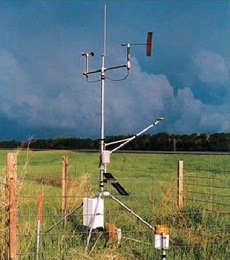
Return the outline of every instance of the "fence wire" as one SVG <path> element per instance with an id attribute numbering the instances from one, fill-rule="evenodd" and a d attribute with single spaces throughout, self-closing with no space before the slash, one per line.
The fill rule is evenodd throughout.
<path id="1" fill-rule="evenodd" d="M 120 182 L 131 195 L 122 197 L 111 185 L 107 185 L 105 189 L 151 225 L 166 224 L 170 226 L 170 249 L 166 252 L 170 259 L 221 259 L 225 257 L 229 249 L 229 228 L 227 221 L 229 214 L 228 202 L 230 198 L 229 193 L 229 182 L 220 178 L 214 178 L 196 177 L 184 174 L 184 205 L 182 209 L 177 208 L 177 178 L 165 178 L 160 177 L 144 178 L 129 178 L 119 179 Z M 67 192 L 67 214 L 65 218 L 61 211 L 61 184 L 55 184 L 49 179 L 44 179 L 37 183 L 37 195 L 39 189 L 43 193 L 41 230 L 39 234 L 40 240 L 39 248 L 37 248 L 37 198 L 35 189 L 19 197 L 18 236 L 19 240 L 18 259 L 86 259 L 85 246 L 89 230 L 83 224 L 83 211 L 81 206 L 84 197 L 90 197 L 94 195 L 93 191 L 86 190 L 79 185 L 84 181 L 79 178 L 69 178 Z M 162 252 L 154 249 L 154 232 L 119 204 L 108 197 L 105 201 L 105 223 L 113 223 L 122 230 L 122 241 L 113 253 L 118 255 L 116 259 L 159 259 Z M 107 233 L 103 230 L 93 230 L 90 245 L 92 249 L 91 255 L 88 255 L 89 259 L 96 259 L 99 250 L 105 250 L 109 247 Z M 87 179 L 91 183 L 95 183 L 95 180 Z"/>
<path id="2" fill-rule="evenodd" d="M 90 229 L 83 225 L 83 211 L 82 202 L 85 197 L 93 197 L 98 188 L 98 180 L 87 174 L 80 176 L 72 176 L 67 179 L 66 202 L 66 208 L 64 214 L 62 207 L 62 178 L 60 174 L 49 173 L 47 177 L 31 177 L 25 176 L 18 179 L 19 186 L 18 191 L 18 228 L 17 233 L 18 241 L 17 254 L 19 260 L 58 259 L 62 260 L 81 259 L 161 259 L 161 250 L 155 250 L 155 237 L 154 232 L 120 204 L 109 197 L 105 197 L 105 210 L 104 215 L 105 223 L 114 223 L 117 229 L 121 229 L 122 234 L 121 243 L 111 243 L 108 232 L 104 229 L 97 229 L 93 230 L 89 245 L 89 251 L 85 252 L 87 240 Z M 168 259 L 226 259 L 230 252 L 229 240 L 230 236 L 229 224 L 230 176 L 224 172 L 214 173 L 210 171 L 206 172 L 191 168 L 187 170 L 185 165 L 183 181 L 183 207 L 178 207 L 178 178 L 175 170 L 175 175 L 163 174 L 155 174 L 151 177 L 143 177 L 143 171 L 134 178 L 119 178 L 119 182 L 130 196 L 121 196 L 117 190 L 110 184 L 105 184 L 105 190 L 141 217 L 153 227 L 157 224 L 167 224 L 170 229 L 170 246 L 166 253 Z M 1 194 L 0 218 L 1 223 L 0 246 L 0 260 L 7 259 L 7 246 L 6 242 L 7 230 L 7 225 L 5 217 L 5 212 L 7 205 L 5 195 L 6 184 L 0 182 Z M 42 208 L 40 228 L 38 233 L 38 195 L 42 193 Z"/>
<path id="3" fill-rule="evenodd" d="M 185 201 L 190 201 L 194 206 L 197 203 L 201 204 L 206 210 L 214 211 L 223 212 L 229 213 L 230 189 L 230 180 L 226 175 L 223 177 L 205 177 L 186 175 L 185 173 L 184 178 L 184 197 Z"/>

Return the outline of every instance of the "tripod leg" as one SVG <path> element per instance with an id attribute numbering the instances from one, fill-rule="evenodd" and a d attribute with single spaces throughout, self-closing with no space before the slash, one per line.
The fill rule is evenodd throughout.
<path id="1" fill-rule="evenodd" d="M 137 218 L 143 223 L 148 226 L 148 227 L 154 231 L 155 231 L 155 228 L 152 226 L 142 218 L 133 211 L 120 201 L 112 195 L 110 193 L 110 197 L 123 207 L 129 212 Z"/>
<path id="2" fill-rule="evenodd" d="M 85 248 L 85 252 L 88 252 L 88 249 L 90 240 L 92 233 L 93 228 L 91 226 L 87 239 L 87 243 Z"/>

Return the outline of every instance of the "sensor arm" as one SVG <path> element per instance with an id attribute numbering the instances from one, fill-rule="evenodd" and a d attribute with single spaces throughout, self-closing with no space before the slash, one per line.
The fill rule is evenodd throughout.
<path id="1" fill-rule="evenodd" d="M 129 74 L 129 71 L 131 67 L 130 51 L 130 47 L 131 47 L 130 43 L 126 43 L 128 44 L 122 44 L 122 46 L 127 46 L 127 63 L 122 65 L 115 66 L 106 68 L 103 68 L 103 72 L 110 70 L 122 68 L 127 68 Z M 88 71 L 89 57 L 92 56 L 93 58 L 94 54 L 93 52 L 87 53 L 82 52 L 82 56 L 85 56 L 86 58 L 86 68 L 84 73 L 82 74 L 87 78 L 89 74 L 101 73 L 102 71 L 102 69 L 100 69 L 92 71 Z"/>
<path id="2" fill-rule="evenodd" d="M 127 63 L 123 65 L 116 66 L 107 68 L 103 67 L 103 73 L 106 71 L 115 69 L 124 68 L 125 68 L 126 66 L 128 75 L 131 67 L 131 45 L 145 45 L 146 47 L 146 54 L 147 56 L 151 56 L 152 42 L 153 33 L 152 32 L 148 32 L 147 36 L 146 43 L 124 43 L 120 45 L 122 46 L 126 46 L 127 50 Z M 89 74 L 102 73 L 102 69 L 92 71 L 88 71 L 89 57 L 92 56 L 92 57 L 94 56 L 94 52 L 87 53 L 83 52 L 82 51 L 82 56 L 85 56 L 86 60 L 86 68 L 84 73 L 82 74 L 85 76 L 87 81 L 88 77 Z"/>
<path id="3" fill-rule="evenodd" d="M 89 58 L 90 56 L 94 57 L 94 52 L 87 53 L 83 52 L 82 51 L 81 55 L 86 58 L 86 63 L 85 72 L 82 74 L 86 76 L 87 79 L 88 76 L 88 68 Z"/>
<path id="4" fill-rule="evenodd" d="M 128 138 L 124 139 L 115 141 L 105 144 L 105 147 L 115 144 L 121 143 L 122 141 L 122 143 L 130 139 L 131 138 Z"/>
<path id="5" fill-rule="evenodd" d="M 129 138 L 121 140 L 116 142 L 117 141 L 107 144 L 107 146 L 113 144 L 123 142 L 115 148 L 110 151 L 110 153 L 112 153 L 123 147 L 131 141 L 135 139 L 135 138 L 139 136 L 150 129 L 151 128 L 157 125 L 160 121 L 165 120 L 165 118 L 157 118 L 153 123 L 138 133 Z"/>

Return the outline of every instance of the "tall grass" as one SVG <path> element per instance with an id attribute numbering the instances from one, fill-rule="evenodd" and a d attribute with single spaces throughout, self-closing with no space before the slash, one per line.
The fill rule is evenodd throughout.
<path id="1" fill-rule="evenodd" d="M 82 225 L 82 198 L 86 196 L 92 196 L 98 188 L 98 153 L 79 153 L 68 151 L 52 151 L 34 152 L 28 151 L 18 151 L 19 193 L 19 217 L 18 221 L 19 251 L 20 259 L 35 259 L 37 199 L 38 193 L 43 192 L 43 213 L 41 239 L 39 259 L 138 259 L 161 259 L 161 251 L 154 250 L 154 235 L 152 231 L 118 204 L 109 198 L 105 200 L 105 221 L 114 223 L 124 231 L 121 246 L 113 248 L 108 247 L 106 235 L 104 232 L 98 241 L 97 237 L 101 235 L 100 231 L 94 230 L 90 244 L 90 249 L 96 244 L 94 250 L 89 254 L 85 253 L 85 247 L 88 229 Z M 130 193 L 130 197 L 122 197 L 108 184 L 104 187 L 152 225 L 159 224 L 168 224 L 170 228 L 170 248 L 167 252 L 168 259 L 226 259 L 228 247 L 229 226 L 227 214 L 207 212 L 202 204 L 196 201 L 186 203 L 182 210 L 177 207 L 176 197 L 177 165 L 179 159 L 184 160 L 185 175 L 204 177 L 224 177 L 229 186 L 229 155 L 205 155 L 197 156 L 193 155 L 127 154 L 113 154 L 108 168 L 125 188 Z M 67 222 L 60 221 L 63 217 L 61 211 L 61 158 L 64 154 L 69 156 L 68 206 L 68 212 L 80 207 L 67 217 Z M 1 177 L 4 181 L 4 163 L 6 151 L 0 151 Z M 1 238 L 0 247 L 2 253 L 5 249 L 5 242 Z M 1 227 L 5 227 L 3 216 L 1 220 Z M 1 217 L 3 213 L 3 205 L 1 204 Z M 0 186 L 4 191 L 4 186 Z"/>

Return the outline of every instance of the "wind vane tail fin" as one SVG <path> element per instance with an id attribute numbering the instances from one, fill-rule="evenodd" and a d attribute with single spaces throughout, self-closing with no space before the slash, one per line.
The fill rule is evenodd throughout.
<path id="1" fill-rule="evenodd" d="M 152 46 L 152 41 L 153 33 L 152 32 L 148 32 L 147 36 L 146 47 L 146 54 L 147 56 L 151 56 Z"/>

